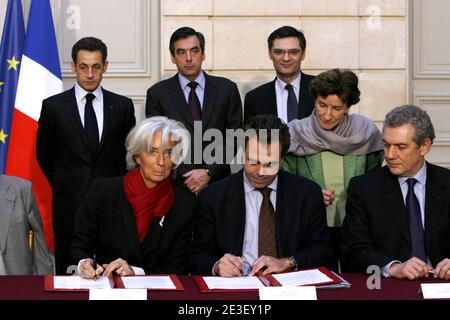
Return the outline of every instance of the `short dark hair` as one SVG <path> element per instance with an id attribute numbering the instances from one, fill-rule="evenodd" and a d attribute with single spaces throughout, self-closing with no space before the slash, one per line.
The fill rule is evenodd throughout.
<path id="1" fill-rule="evenodd" d="M 277 29 L 270 34 L 267 40 L 269 50 L 271 50 L 275 39 L 279 39 L 291 37 L 296 37 L 299 41 L 300 46 L 303 52 L 306 48 L 306 40 L 304 35 L 302 31 L 296 29 L 290 26 L 284 26 Z"/>
<path id="2" fill-rule="evenodd" d="M 97 38 L 93 37 L 84 37 L 79 40 L 73 45 L 72 50 L 72 59 L 74 63 L 76 63 L 77 57 L 78 52 L 81 50 L 86 50 L 92 52 L 96 51 L 100 51 L 102 55 L 103 64 L 104 62 L 105 64 L 107 57 L 107 48 L 104 42 L 101 40 Z"/>
<path id="3" fill-rule="evenodd" d="M 354 72 L 346 69 L 333 69 L 321 73 L 312 80 L 310 84 L 310 92 L 316 100 L 318 96 L 323 97 L 335 94 L 349 107 L 359 102 L 360 100 L 360 91 L 358 87 L 358 78 Z"/>
<path id="4" fill-rule="evenodd" d="M 281 157 L 284 157 L 288 151 L 290 146 L 290 135 L 289 130 L 286 124 L 279 118 L 273 115 L 267 114 L 250 117 L 245 123 L 244 128 L 246 133 L 245 138 L 245 146 L 247 147 L 248 140 L 256 135 L 259 141 L 260 135 L 263 129 L 266 135 L 267 141 L 268 142 L 272 141 L 271 130 L 278 130 L 278 139 L 281 146 Z"/>
<path id="5" fill-rule="evenodd" d="M 415 134 L 412 140 L 420 147 L 424 142 L 426 138 L 429 138 L 432 143 L 435 137 L 435 133 L 433 125 L 429 116 L 426 111 L 416 106 L 412 105 L 403 105 L 393 109 L 387 114 L 383 123 L 383 132 L 385 127 L 394 128 L 402 126 L 406 124 L 412 125 L 415 129 Z"/>
<path id="6" fill-rule="evenodd" d="M 190 27 L 182 27 L 178 29 L 171 35 L 169 43 L 169 49 L 171 54 L 174 55 L 175 53 L 175 42 L 181 39 L 183 39 L 187 38 L 191 36 L 196 36 L 198 39 L 200 43 L 200 47 L 202 52 L 203 53 L 205 49 L 205 39 L 203 34 Z"/>

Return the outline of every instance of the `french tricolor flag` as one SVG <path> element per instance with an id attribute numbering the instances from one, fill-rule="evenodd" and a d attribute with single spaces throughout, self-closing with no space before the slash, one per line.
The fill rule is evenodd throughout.
<path id="1" fill-rule="evenodd" d="M 43 99 L 61 92 L 63 88 L 55 33 L 49 0 L 32 0 L 22 58 L 13 116 L 6 170 L 6 174 L 21 177 L 32 182 L 34 191 L 43 221 L 46 240 L 49 247 L 53 251 L 52 206 L 51 188 L 39 166 L 36 157 L 36 135 Z"/>

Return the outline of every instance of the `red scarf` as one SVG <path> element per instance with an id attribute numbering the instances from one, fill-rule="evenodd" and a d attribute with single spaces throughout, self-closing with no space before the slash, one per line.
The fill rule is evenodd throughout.
<path id="1" fill-rule="evenodd" d="M 132 171 L 130 171 L 125 175 L 124 180 L 125 195 L 131 206 L 135 216 L 139 241 L 142 243 L 148 232 L 149 226 L 153 216 L 158 217 L 165 216 L 172 206 L 174 201 L 174 194 L 172 185 L 169 177 L 156 185 L 155 187 L 148 189 L 145 184 L 139 169 Z"/>

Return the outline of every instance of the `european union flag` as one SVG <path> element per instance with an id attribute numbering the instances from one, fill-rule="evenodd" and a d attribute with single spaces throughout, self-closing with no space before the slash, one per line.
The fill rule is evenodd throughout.
<path id="1" fill-rule="evenodd" d="M 0 173 L 4 173 L 5 171 L 12 117 L 14 106 L 21 59 L 25 35 L 24 23 L 21 0 L 9 0 L 8 3 L 2 38 L 0 48 Z"/>

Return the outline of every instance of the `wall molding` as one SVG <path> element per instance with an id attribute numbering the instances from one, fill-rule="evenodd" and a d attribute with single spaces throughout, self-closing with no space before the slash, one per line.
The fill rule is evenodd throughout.
<path id="1" fill-rule="evenodd" d="M 450 147 L 450 128 L 448 124 L 448 114 L 450 111 L 450 95 L 414 95 L 414 104 L 426 110 L 432 119 L 433 123 L 435 129 L 436 137 L 434 141 L 434 145 L 439 146 Z M 450 156 L 449 159 L 450 162 Z"/>
<path id="2" fill-rule="evenodd" d="M 136 7 L 132 21 L 136 24 L 128 26 L 130 37 L 134 37 L 135 46 L 131 47 L 121 46 L 115 43 L 106 43 L 109 52 L 117 50 L 135 50 L 130 55 L 136 58 L 132 61 L 116 61 L 112 60 L 108 57 L 109 63 L 108 70 L 103 77 L 110 78 L 150 77 L 152 72 L 150 61 L 151 41 L 158 41 L 158 39 L 152 39 L 150 35 L 152 15 L 152 6 L 150 2 L 146 0 L 132 0 Z M 64 38 L 74 38 L 74 42 L 81 37 L 76 35 L 77 31 L 69 31 L 66 27 L 65 23 L 67 3 L 60 1 L 55 1 L 52 6 L 54 11 L 56 35 L 59 46 L 61 65 L 61 71 L 63 76 L 68 78 L 75 77 L 71 70 L 70 61 L 62 61 L 62 59 L 67 53 L 61 51 L 69 48 L 63 48 Z M 108 26 L 99 26 L 99 30 L 103 30 L 107 31 Z M 103 0 L 105 7 L 109 4 L 109 0 Z M 89 9 L 83 7 L 82 10 Z M 68 37 L 68 33 L 73 33 L 69 36 Z"/>
<path id="3" fill-rule="evenodd" d="M 450 78 L 450 63 L 444 64 L 432 61 L 430 55 L 430 38 L 437 30 L 430 30 L 429 11 L 431 6 L 437 4 L 434 1 L 416 0 L 413 3 L 413 14 L 415 23 L 413 27 L 414 35 L 413 34 L 414 50 L 414 54 L 415 56 L 413 70 L 414 74 L 414 78 L 423 79 L 436 79 L 443 78 L 445 79 Z M 445 43 L 448 45 L 444 38 L 439 43 L 431 44 L 434 50 L 438 50 L 437 46 Z M 450 45 L 449 47 L 449 57 L 450 55 Z"/>

